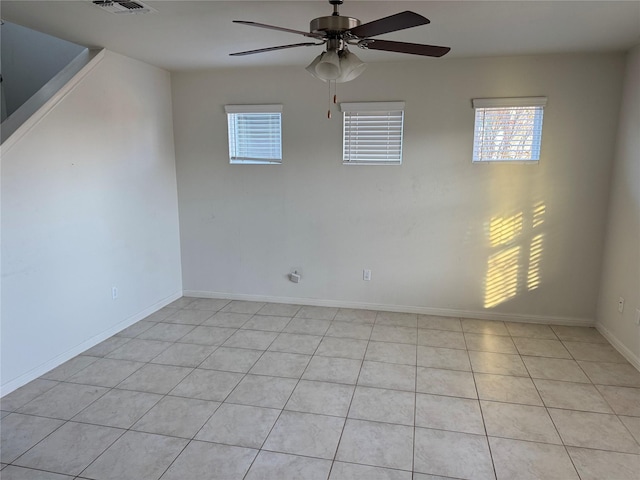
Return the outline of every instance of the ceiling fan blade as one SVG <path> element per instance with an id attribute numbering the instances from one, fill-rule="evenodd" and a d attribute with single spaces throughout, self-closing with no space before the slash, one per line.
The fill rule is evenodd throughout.
<path id="1" fill-rule="evenodd" d="M 369 39 L 359 42 L 358 46 L 365 49 L 387 51 L 434 57 L 440 57 L 451 51 L 450 47 L 434 46 L 430 45 L 380 40 L 367 40 Z"/>
<path id="2" fill-rule="evenodd" d="M 308 37 L 322 39 L 326 38 L 323 35 L 314 33 L 285 28 L 283 27 L 274 26 L 251 21 L 233 20 L 233 23 L 236 23 L 251 26 L 262 28 L 269 29 L 291 33 L 298 34 Z"/>
<path id="3" fill-rule="evenodd" d="M 350 33 L 360 38 L 366 38 L 405 29 L 430 23 L 428 19 L 414 12 L 408 11 L 403 12 L 360 25 L 350 30 Z"/>
<path id="4" fill-rule="evenodd" d="M 310 46 L 323 45 L 323 43 L 317 43 L 307 42 L 305 43 L 301 43 L 285 45 L 265 48 L 247 51 L 232 53 L 228 55 L 233 56 L 241 56 L 254 54 L 267 52 L 272 51 L 292 48 L 304 46 Z"/>

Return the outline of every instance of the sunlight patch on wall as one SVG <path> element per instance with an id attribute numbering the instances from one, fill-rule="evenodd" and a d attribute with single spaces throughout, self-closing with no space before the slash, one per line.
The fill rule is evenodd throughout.
<path id="1" fill-rule="evenodd" d="M 544 203 L 538 202 L 532 208 L 530 212 L 518 212 L 512 215 L 492 217 L 486 226 L 490 248 L 499 249 L 488 258 L 485 282 L 484 308 L 492 308 L 513 298 L 521 291 L 533 291 L 541 286 L 541 263 L 543 255 L 543 233 L 539 232 L 544 222 L 546 208 Z"/>
<path id="2" fill-rule="evenodd" d="M 539 201 L 533 208 L 533 219 L 532 224 L 533 228 L 536 228 L 543 224 L 544 220 L 544 217 L 546 209 L 545 204 Z"/>
<path id="3" fill-rule="evenodd" d="M 517 294 L 518 283 L 520 246 L 515 246 L 499 252 L 491 256 L 488 261 L 484 306 L 486 308 L 490 308 L 500 304 L 512 298 Z"/>
<path id="4" fill-rule="evenodd" d="M 537 234 L 531 242 L 529 254 L 529 265 L 527 277 L 527 289 L 530 291 L 537 289 L 540 284 L 540 262 L 542 257 L 543 247 L 543 234 Z"/>
<path id="5" fill-rule="evenodd" d="M 489 238 L 491 246 L 493 247 L 501 245 L 506 245 L 513 241 L 516 237 L 522 233 L 523 225 L 523 213 L 521 212 L 508 217 L 493 217 L 490 222 L 489 227 Z"/>

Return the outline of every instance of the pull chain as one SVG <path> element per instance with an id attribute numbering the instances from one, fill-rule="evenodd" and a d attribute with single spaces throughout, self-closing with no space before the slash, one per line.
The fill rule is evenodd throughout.
<path id="1" fill-rule="evenodd" d="M 337 104 L 337 83 L 333 81 L 330 80 L 326 83 L 328 83 L 329 91 L 329 98 L 329 102 L 327 114 L 327 118 L 330 119 L 332 118 L 331 108 L 332 104 Z M 333 85 L 333 97 L 332 94 L 332 83 Z"/>
<path id="2" fill-rule="evenodd" d="M 331 82 L 330 80 L 326 83 L 328 83 L 328 94 L 329 100 L 328 105 L 327 118 L 330 119 L 332 118 L 331 109 Z"/>

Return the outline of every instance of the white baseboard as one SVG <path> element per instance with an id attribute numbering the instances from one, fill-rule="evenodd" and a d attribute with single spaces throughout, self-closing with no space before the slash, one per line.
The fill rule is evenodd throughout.
<path id="1" fill-rule="evenodd" d="M 237 300 L 304 305 L 334 307 L 423 314 L 451 317 L 506 321 L 511 322 L 548 324 L 574 326 L 595 326 L 595 320 L 583 318 L 518 314 L 512 314 L 484 311 L 476 311 L 456 309 L 449 309 L 415 306 L 394 305 L 319 299 L 287 297 L 277 297 L 261 295 L 243 294 L 189 290 L 184 290 L 184 296 L 193 297 Z"/>
<path id="2" fill-rule="evenodd" d="M 94 336 L 69 350 L 57 356 L 43 364 L 16 378 L 0 386 L 0 397 L 8 394 L 20 387 L 37 378 L 101 342 L 148 316 L 181 297 L 183 292 L 176 292 L 145 309 L 123 320 L 114 326 Z"/>
<path id="3" fill-rule="evenodd" d="M 597 330 L 608 340 L 611 345 L 633 365 L 636 369 L 640 371 L 640 357 L 633 352 L 627 347 L 609 330 L 602 324 L 598 322 L 596 325 Z"/>

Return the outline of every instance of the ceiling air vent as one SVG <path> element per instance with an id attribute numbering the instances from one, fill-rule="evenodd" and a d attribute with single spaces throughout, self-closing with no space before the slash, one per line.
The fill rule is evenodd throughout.
<path id="1" fill-rule="evenodd" d="M 111 13 L 118 14 L 138 14 L 156 12 L 158 11 L 140 1 L 120 1 L 98 0 L 93 0 L 92 3 L 98 6 L 102 9 Z"/>

